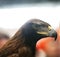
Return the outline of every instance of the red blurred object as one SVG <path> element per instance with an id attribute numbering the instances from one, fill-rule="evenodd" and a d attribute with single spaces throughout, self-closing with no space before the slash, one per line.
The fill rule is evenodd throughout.
<path id="1" fill-rule="evenodd" d="M 46 54 L 47 55 L 51 57 L 52 56 L 54 56 L 55 57 L 57 53 L 56 49 L 57 51 L 56 40 L 55 42 L 54 38 L 50 37 L 45 37 L 47 38 L 44 38 L 40 40 L 36 43 L 36 50 L 38 51 L 43 50 Z"/>
<path id="2" fill-rule="evenodd" d="M 37 50 L 38 50 L 42 49 L 45 50 L 47 44 L 53 40 L 54 40 L 54 38 L 48 37 L 41 39 L 37 42 L 36 46 Z"/>
<path id="3" fill-rule="evenodd" d="M 47 48 L 50 48 L 48 46 L 52 43 L 54 42 L 54 38 L 50 37 L 46 37 L 46 38 L 41 39 L 37 42 L 36 46 L 37 50 L 43 49 L 45 52 Z"/>

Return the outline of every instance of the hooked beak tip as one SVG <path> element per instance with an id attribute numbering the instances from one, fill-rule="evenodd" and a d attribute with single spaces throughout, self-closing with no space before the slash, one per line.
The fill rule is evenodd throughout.
<path id="1" fill-rule="evenodd" d="M 51 36 L 55 38 L 56 41 L 57 37 L 57 32 L 54 30 L 50 31 L 52 32 L 52 35 Z"/>

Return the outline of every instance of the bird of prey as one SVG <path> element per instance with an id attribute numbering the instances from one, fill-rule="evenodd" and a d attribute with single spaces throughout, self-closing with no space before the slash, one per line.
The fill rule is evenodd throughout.
<path id="1" fill-rule="evenodd" d="M 55 30 L 50 27 L 52 26 L 48 24 L 48 23 L 38 19 L 32 19 L 28 21 L 16 32 L 16 34 L 12 37 L 13 38 L 9 40 L 0 50 L 0 57 L 35 57 L 36 46 L 36 42 L 40 39 L 44 38 L 45 37 L 53 37 L 55 40 L 57 38 L 57 34 Z"/>

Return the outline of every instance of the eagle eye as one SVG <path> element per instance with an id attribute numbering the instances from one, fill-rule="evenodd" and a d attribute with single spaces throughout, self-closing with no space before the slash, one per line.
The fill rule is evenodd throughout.
<path id="1" fill-rule="evenodd" d="M 48 26 L 49 31 L 53 28 L 50 26 Z"/>

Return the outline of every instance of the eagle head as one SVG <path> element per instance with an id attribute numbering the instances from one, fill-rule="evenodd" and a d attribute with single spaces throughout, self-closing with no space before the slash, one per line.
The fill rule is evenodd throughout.
<path id="1" fill-rule="evenodd" d="M 23 35 L 25 39 L 26 46 L 31 47 L 32 51 L 36 52 L 35 51 L 36 42 L 40 39 L 44 38 L 45 37 L 50 37 L 55 38 L 56 41 L 57 35 L 57 34 L 55 30 L 51 27 L 51 25 L 46 22 L 43 21 L 38 19 L 34 19 L 30 20 L 24 24 L 21 28 L 23 30 L 21 30 Z"/>
<path id="2" fill-rule="evenodd" d="M 46 22 L 43 21 L 38 19 L 31 19 L 33 20 L 29 20 L 26 24 L 23 25 L 22 30 L 24 36 L 29 39 L 34 39 L 32 40 L 36 41 L 42 38 L 47 37 L 52 37 L 56 39 L 57 37 L 57 33 L 51 26 L 51 25 Z"/>

